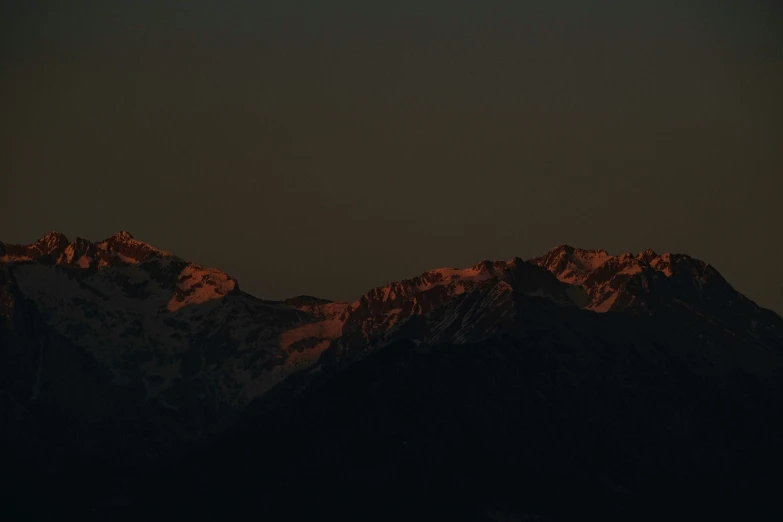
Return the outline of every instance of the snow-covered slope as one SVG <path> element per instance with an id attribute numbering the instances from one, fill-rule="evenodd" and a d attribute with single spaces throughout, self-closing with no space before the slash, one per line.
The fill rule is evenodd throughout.
<path id="1" fill-rule="evenodd" d="M 513 322 L 526 302 L 543 299 L 561 306 L 573 306 L 584 301 L 583 289 L 560 282 L 546 270 L 517 258 L 508 261 L 483 261 L 466 269 L 442 268 L 426 272 L 417 277 L 388 284 L 371 290 L 351 305 L 341 337 L 337 340 L 327 356 L 330 360 L 356 356 L 366 356 L 377 348 L 403 337 L 414 337 L 422 343 L 439 342 L 467 343 L 480 341 Z"/>
<path id="2" fill-rule="evenodd" d="M 202 267 L 137 240 L 125 231 L 96 243 L 79 238 L 71 243 L 64 235 L 51 232 L 31 245 L 0 245 L 0 264 L 20 295 L 31 302 L 44 321 L 63 338 L 89 353 L 117 386 L 139 387 L 147 400 L 174 411 L 194 409 L 193 394 L 210 407 L 210 413 L 228 418 L 255 396 L 269 389 L 290 373 L 314 362 L 327 343 L 341 332 L 342 322 L 340 311 L 346 304 L 322 302 L 305 306 L 260 300 L 240 291 L 237 281 L 218 269 Z M 5 317 L 10 317 L 14 298 L 6 291 Z"/>

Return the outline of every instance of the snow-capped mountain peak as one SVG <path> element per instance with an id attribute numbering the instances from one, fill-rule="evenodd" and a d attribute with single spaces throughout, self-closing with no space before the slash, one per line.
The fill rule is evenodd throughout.
<path id="1" fill-rule="evenodd" d="M 540 257 L 534 258 L 530 261 L 548 270 L 564 283 L 581 287 L 590 299 L 584 307 L 597 312 L 603 312 L 623 310 L 650 313 L 652 307 L 678 305 L 689 302 L 688 306 L 697 306 L 704 313 L 718 313 L 724 302 L 758 311 L 756 304 L 735 291 L 715 269 L 702 261 L 683 254 L 657 253 L 652 249 L 646 249 L 636 255 L 629 253 L 611 255 L 604 250 L 585 250 L 562 245 Z M 706 299 L 708 294 L 714 295 L 711 299 Z"/>
<path id="2" fill-rule="evenodd" d="M 136 264 L 154 257 L 175 257 L 169 253 L 146 243 L 136 240 L 128 231 L 121 231 L 102 241 L 94 243 L 88 240 L 78 237 L 72 242 L 62 233 L 54 231 L 45 235 L 30 245 L 0 243 L 0 261 L 11 262 L 37 262 L 82 268 L 113 266 L 117 264 Z"/>
<path id="3" fill-rule="evenodd" d="M 595 270 L 611 257 L 605 250 L 588 250 L 577 248 L 567 245 L 562 245 L 555 248 L 541 258 L 536 258 L 532 261 L 541 266 L 546 268 L 556 275 L 562 281 L 571 284 L 581 284 L 591 272 Z"/>
<path id="4" fill-rule="evenodd" d="M 135 238 L 134 237 L 131 233 L 126 230 L 122 230 L 112 235 L 109 239 L 112 239 L 120 241 L 125 241 L 132 240 Z"/>
<path id="5" fill-rule="evenodd" d="M 157 248 L 147 243 L 137 240 L 128 232 L 123 230 L 96 244 L 97 248 L 111 253 L 115 257 L 126 263 L 137 263 L 142 262 L 152 257 L 173 257 L 170 253 Z"/>
<path id="6" fill-rule="evenodd" d="M 58 249 L 61 248 L 68 243 L 68 238 L 63 234 L 56 231 L 52 231 L 37 240 L 33 245 L 44 255 L 49 254 Z"/>

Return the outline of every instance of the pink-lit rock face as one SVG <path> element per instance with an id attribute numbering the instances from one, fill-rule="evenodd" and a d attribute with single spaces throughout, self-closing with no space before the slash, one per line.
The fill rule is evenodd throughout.
<path id="1" fill-rule="evenodd" d="M 427 324 L 429 333 L 422 342 L 474 342 L 487 337 L 515 320 L 528 300 L 544 299 L 560 306 L 574 306 L 584 300 L 581 289 L 563 283 L 546 270 L 534 264 L 515 258 L 509 261 L 482 261 L 468 268 L 442 268 L 429 271 L 418 276 L 372 289 L 352 304 L 342 336 L 353 341 L 361 338 L 371 349 L 380 346 L 392 339 L 412 321 L 422 321 Z"/>
<path id="2" fill-rule="evenodd" d="M 732 288 L 714 268 L 703 262 L 686 255 L 665 253 L 660 255 L 649 248 L 638 254 L 609 255 L 605 250 L 586 250 L 564 245 L 556 248 L 543 256 L 531 259 L 532 263 L 547 269 L 562 282 L 581 287 L 589 299 L 582 307 L 597 312 L 632 310 L 639 312 L 647 312 L 660 300 L 677 294 L 680 301 L 695 300 L 705 302 L 704 296 L 699 294 L 706 289 L 714 297 L 722 293 L 722 299 L 755 309 L 755 305 Z"/>
<path id="3" fill-rule="evenodd" d="M 65 266 L 83 268 L 113 266 L 117 264 L 137 264 L 154 257 L 173 257 L 170 253 L 163 251 L 143 242 L 134 239 L 132 235 L 126 231 L 122 231 L 102 241 L 94 243 L 82 238 L 77 238 L 72 242 L 63 234 L 56 232 L 50 232 L 35 242 L 29 245 L 0 244 L 0 261 L 7 262 L 17 262 L 34 261 Z"/>
<path id="4" fill-rule="evenodd" d="M 532 260 L 536 264 L 545 268 L 557 276 L 559 280 L 571 284 L 581 284 L 591 273 L 612 257 L 604 250 L 586 250 L 563 245 L 552 250 L 543 256 Z"/>
<path id="5" fill-rule="evenodd" d="M 0 262 L 15 262 L 34 261 L 39 260 L 45 257 L 51 257 L 55 259 L 64 251 L 68 244 L 68 240 L 63 234 L 56 232 L 50 232 L 35 242 L 29 245 L 6 244 L 0 243 Z"/>
<path id="6" fill-rule="evenodd" d="M 172 292 L 165 305 L 169 311 L 175 311 L 192 304 L 200 304 L 240 291 L 236 280 L 219 270 L 185 262 L 172 254 L 135 239 L 128 231 L 122 231 L 100 242 L 94 242 L 78 237 L 72 243 L 61 233 L 51 232 L 30 245 L 0 245 L 0 261 L 19 264 L 34 263 L 60 267 L 79 277 L 99 271 L 115 271 L 127 266 L 143 265 L 143 272 L 150 273 L 150 278 L 161 287 L 155 294 L 159 299 L 166 290 Z M 144 282 L 136 279 L 135 284 L 140 285 Z"/>
<path id="7" fill-rule="evenodd" d="M 174 293 L 167 306 L 168 310 L 175 311 L 188 305 L 204 303 L 213 299 L 217 299 L 239 290 L 236 280 L 219 270 L 212 268 L 204 268 L 199 265 L 190 264 L 186 266 L 180 273 Z"/>

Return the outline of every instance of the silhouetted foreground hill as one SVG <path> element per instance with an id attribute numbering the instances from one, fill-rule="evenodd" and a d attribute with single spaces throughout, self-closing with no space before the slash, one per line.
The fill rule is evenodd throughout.
<path id="1" fill-rule="evenodd" d="M 336 303 L 305 296 L 282 302 L 263 301 L 241 292 L 236 281 L 221 272 L 189 263 L 120 233 L 98 244 L 51 234 L 31 246 L 0 245 L 0 397 L 9 503 L 15 521 L 73 517 L 102 520 L 219 520 L 251 516 L 273 520 L 349 519 L 502 520 L 776 519 L 782 512 L 778 500 L 783 444 L 783 319 L 737 293 L 712 267 L 687 256 L 648 252 L 623 256 L 562 246 L 532 261 L 482 262 L 468 269 L 440 269 L 369 291 L 356 303 Z"/>

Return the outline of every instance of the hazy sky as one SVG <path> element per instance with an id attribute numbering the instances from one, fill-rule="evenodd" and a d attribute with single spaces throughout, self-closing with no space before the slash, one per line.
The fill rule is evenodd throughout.
<path id="1" fill-rule="evenodd" d="M 755 0 L 482 1 L 192 1 L 0 2 L 0 241 L 28 243 L 52 229 L 98 241 L 124 228 L 137 238 L 237 277 L 242 288 L 260 297 L 279 298 L 305 293 L 336 299 L 353 299 L 369 288 L 440 266 L 469 266 L 483 258 L 532 257 L 562 243 L 619 253 L 647 248 L 688 253 L 715 265 L 735 287 L 762 305 L 783 312 L 783 180 L 783 13 L 779 2 Z"/>

